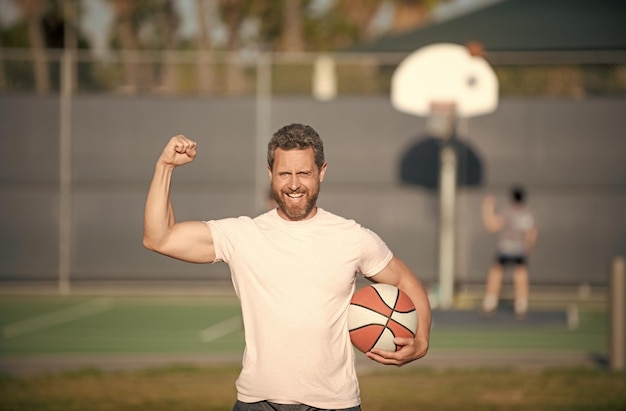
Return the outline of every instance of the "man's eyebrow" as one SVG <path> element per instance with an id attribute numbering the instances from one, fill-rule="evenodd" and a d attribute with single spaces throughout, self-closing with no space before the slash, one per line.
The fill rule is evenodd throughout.
<path id="1" fill-rule="evenodd" d="M 294 172 L 297 174 L 312 174 L 314 170 L 310 169 L 304 169 L 306 170 L 300 170 Z M 277 170 L 277 173 L 280 174 L 292 174 L 292 171 L 284 170 Z"/>

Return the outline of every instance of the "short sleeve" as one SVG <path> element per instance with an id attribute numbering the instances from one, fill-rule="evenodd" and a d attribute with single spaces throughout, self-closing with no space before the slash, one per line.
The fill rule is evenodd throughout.
<path id="1" fill-rule="evenodd" d="M 384 241 L 374 232 L 366 228 L 361 228 L 360 250 L 361 254 L 359 265 L 359 271 L 363 276 L 368 277 L 374 276 L 383 270 L 391 260 L 393 258 L 393 254 Z"/>
<path id="2" fill-rule="evenodd" d="M 233 244 L 236 242 L 237 228 L 240 224 L 239 219 L 233 218 L 229 218 L 225 219 L 204 221 L 210 229 L 212 235 L 216 258 L 215 262 L 224 262 L 228 263 L 231 259 L 234 249 Z"/>

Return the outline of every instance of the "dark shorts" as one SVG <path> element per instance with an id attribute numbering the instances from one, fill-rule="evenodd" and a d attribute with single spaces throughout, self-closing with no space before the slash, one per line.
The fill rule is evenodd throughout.
<path id="1" fill-rule="evenodd" d="M 245 403 L 237 400 L 233 408 L 233 411 L 361 411 L 360 406 L 352 407 L 339 410 L 329 410 L 317 408 L 302 404 L 278 404 L 266 401 L 251 403 Z"/>
<path id="2" fill-rule="evenodd" d="M 499 254 L 496 258 L 496 262 L 501 265 L 506 267 L 507 266 L 518 266 L 527 264 L 526 257 L 522 255 L 507 255 Z"/>

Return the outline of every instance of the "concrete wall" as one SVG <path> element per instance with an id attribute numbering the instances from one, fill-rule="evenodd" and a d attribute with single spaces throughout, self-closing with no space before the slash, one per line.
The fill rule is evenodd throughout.
<path id="1" fill-rule="evenodd" d="M 79 280 L 133 280 L 228 279 L 228 268 L 223 264 L 193 266 L 146 251 L 141 245 L 143 205 L 156 158 L 171 135 L 182 133 L 199 142 L 197 161 L 174 172 L 173 199 L 178 219 L 207 219 L 258 213 L 255 203 L 256 120 L 254 99 L 132 98 L 109 96 L 77 96 L 73 103 L 72 279 Z M 495 238 L 485 231 L 480 220 L 480 201 L 486 193 L 495 194 L 502 204 L 512 183 L 525 183 L 540 232 L 538 247 L 531 261 L 531 282 L 546 284 L 606 284 L 610 258 L 626 249 L 626 100 L 570 100 L 503 100 L 495 113 L 459 123 L 461 177 L 474 175 L 472 185 L 458 189 L 458 237 L 457 278 L 460 283 L 482 283 L 494 252 Z M 438 195 L 434 190 L 402 182 L 402 164 L 411 166 L 414 173 L 435 173 L 437 164 L 436 143 L 427 138 L 424 120 L 394 111 L 387 98 L 344 98 L 324 104 L 307 99 L 292 98 L 272 101 L 269 134 L 286 123 L 301 122 L 314 126 L 324 139 L 329 167 L 318 205 L 355 220 L 379 233 L 391 247 L 427 284 L 437 280 Z M 59 105 L 56 97 L 0 95 L 0 280 L 56 280 L 58 264 L 58 224 Z M 469 153 L 474 162 L 464 160 Z"/>

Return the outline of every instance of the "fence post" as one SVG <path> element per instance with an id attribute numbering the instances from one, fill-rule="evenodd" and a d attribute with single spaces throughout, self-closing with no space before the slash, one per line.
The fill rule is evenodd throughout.
<path id="1" fill-rule="evenodd" d="M 626 259 L 620 256 L 614 258 L 611 265 L 610 282 L 610 325 L 609 329 L 610 335 L 609 343 L 610 347 L 610 366 L 612 370 L 622 371 L 626 369 Z"/>
<path id="2" fill-rule="evenodd" d="M 267 209 L 267 201 L 269 185 L 267 177 L 267 145 L 269 137 L 272 135 L 271 124 L 272 96 L 272 53 L 261 52 L 256 59 L 256 87 L 255 110 L 255 166 L 254 170 L 255 186 L 255 214 Z"/>

